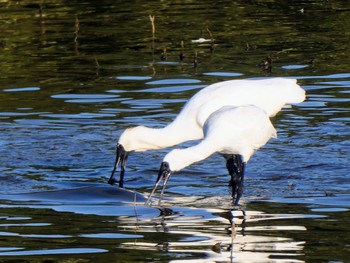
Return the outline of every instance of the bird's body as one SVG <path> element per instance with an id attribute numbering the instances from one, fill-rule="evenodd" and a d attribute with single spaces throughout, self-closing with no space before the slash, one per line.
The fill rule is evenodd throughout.
<path id="1" fill-rule="evenodd" d="M 239 155 L 240 159 L 237 165 L 244 167 L 255 151 L 267 143 L 270 139 L 276 137 L 277 133 L 265 111 L 254 105 L 247 105 L 243 106 L 225 106 L 214 112 L 209 116 L 203 126 L 204 135 L 204 139 L 194 146 L 183 149 L 175 149 L 171 151 L 164 157 L 162 166 L 166 167 L 165 171 L 160 171 L 160 175 L 157 181 L 161 180 L 164 172 L 165 185 L 171 173 L 178 171 L 194 163 L 205 159 L 214 153 L 221 153 L 226 159 L 228 168 L 233 180 L 237 180 L 241 182 L 241 186 L 236 182 L 238 188 L 241 187 L 241 189 L 233 189 L 239 192 L 242 188 L 244 169 L 237 167 L 232 167 L 228 161 L 234 156 Z M 236 198 L 237 203 L 241 194 L 241 192 Z M 162 193 L 164 191 L 164 184 Z"/>
<path id="2" fill-rule="evenodd" d="M 134 151 L 144 151 L 169 147 L 191 140 L 198 140 L 204 138 L 204 133 L 203 126 L 209 116 L 214 112 L 224 106 L 231 106 L 254 105 L 262 109 L 269 116 L 273 116 L 279 112 L 284 105 L 303 102 L 305 98 L 305 91 L 297 84 L 295 79 L 277 78 L 268 78 L 270 79 L 252 80 L 231 80 L 213 84 L 199 91 L 186 103 L 184 107 L 175 119 L 168 125 L 162 128 L 151 128 L 140 126 L 126 129 L 120 136 L 117 150 L 124 154 L 117 154 L 117 158 L 121 159 L 122 167 L 121 172 L 120 187 L 123 183 L 122 180 L 127 153 Z M 109 182 L 112 185 L 115 181 L 113 174 L 119 162 L 117 161 Z M 122 157 L 125 153 L 125 158 Z"/>
<path id="3" fill-rule="evenodd" d="M 270 138 L 277 138 L 277 133 L 270 120 L 268 115 L 261 109 L 252 105 L 248 105 L 239 107 L 231 106 L 225 106 L 216 111 L 209 116 L 203 127 L 204 137 L 198 144 L 188 148 L 182 149 L 175 149 L 171 151 L 164 157 L 163 161 L 168 162 L 170 170 L 174 172 L 183 169 L 191 164 L 205 159 L 216 152 L 225 155 L 242 155 L 242 162 L 247 162 L 255 151 L 267 143 Z"/>
<path id="4" fill-rule="evenodd" d="M 256 80 L 233 80 L 216 83 L 209 86 L 201 90 L 192 97 L 185 105 L 174 121 L 165 127 L 161 128 L 151 128 L 140 126 L 126 129 L 120 137 L 119 142 L 123 146 L 126 151 L 143 151 L 164 148 L 179 144 L 186 141 L 202 139 L 204 135 L 203 132 L 203 126 L 209 115 L 220 108 L 227 105 L 230 106 L 253 105 L 257 106 L 265 111 L 268 116 L 273 116 L 279 112 L 284 105 L 303 102 L 305 98 L 305 91 L 298 85 L 294 79 L 276 78 Z"/>

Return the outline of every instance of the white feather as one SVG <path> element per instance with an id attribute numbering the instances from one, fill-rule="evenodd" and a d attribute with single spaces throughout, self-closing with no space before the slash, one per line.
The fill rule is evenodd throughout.
<path id="1" fill-rule="evenodd" d="M 289 104 L 299 103 L 305 100 L 305 91 L 297 84 L 295 79 L 277 78 L 271 78 L 259 80 L 232 80 L 216 83 L 201 90 L 192 97 L 185 105 L 174 121 L 164 128 L 157 129 L 140 126 L 127 129 L 120 135 L 119 144 L 123 145 L 126 151 L 143 151 L 168 147 L 190 140 L 196 140 L 204 138 L 203 127 L 210 114 L 225 106 L 255 105 L 265 111 L 268 116 L 273 116 L 279 112 L 284 105 Z"/>
<path id="2" fill-rule="evenodd" d="M 268 142 L 272 138 L 276 138 L 277 133 L 270 120 L 268 115 L 264 111 L 255 105 L 237 106 L 225 106 L 214 112 L 209 116 L 203 127 L 204 133 L 204 139 L 197 145 L 184 149 L 175 149 L 170 152 L 164 157 L 163 161 L 168 162 L 171 171 L 178 171 L 194 163 L 205 159 L 216 152 L 222 154 L 229 154 L 242 155 L 242 162 L 248 162 L 253 153 Z"/>

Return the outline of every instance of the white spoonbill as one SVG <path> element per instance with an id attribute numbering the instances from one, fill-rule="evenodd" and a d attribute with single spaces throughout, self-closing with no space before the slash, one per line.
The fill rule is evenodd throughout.
<path id="1" fill-rule="evenodd" d="M 268 116 L 263 110 L 256 106 L 250 105 L 245 106 L 225 106 L 214 112 L 209 116 L 203 127 L 204 138 L 199 144 L 185 149 L 175 149 L 169 152 L 164 158 L 159 171 L 157 181 L 146 203 L 148 203 L 156 190 L 160 182 L 164 179 L 163 187 L 159 201 L 160 204 L 167 183 L 172 173 L 180 170 L 194 163 L 205 159 L 216 152 L 222 155 L 226 160 L 226 165 L 229 173 L 232 179 L 232 193 L 236 206 L 242 194 L 245 165 L 256 150 L 263 146 L 268 142 L 270 138 L 277 138 L 277 133 Z"/>
<path id="2" fill-rule="evenodd" d="M 122 187 L 127 157 L 129 152 L 136 151 L 136 152 L 164 148 L 176 145 L 186 141 L 203 139 L 203 126 L 209 115 L 223 106 L 227 105 L 238 106 L 250 104 L 255 105 L 264 110 L 268 116 L 273 116 L 279 112 L 284 105 L 289 104 L 299 103 L 305 100 L 305 91 L 297 84 L 295 79 L 279 78 L 267 78 L 269 79 L 251 80 L 232 80 L 220 82 L 210 85 L 196 93 L 187 103 L 175 119 L 168 125 L 162 128 L 151 128 L 140 126 L 126 129 L 121 135 L 118 141 L 116 159 L 114 167 L 108 183 L 115 184 L 114 174 L 120 162 L 121 168 L 119 186 Z"/>

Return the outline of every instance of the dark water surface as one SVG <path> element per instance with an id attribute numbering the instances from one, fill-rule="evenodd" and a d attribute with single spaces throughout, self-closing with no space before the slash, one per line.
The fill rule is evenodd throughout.
<path id="1" fill-rule="evenodd" d="M 350 22 L 350 1 L 208 1 L 201 3 L 194 1 L 98 1 L 34 1 L 0 1 L 0 262 L 346 262 L 350 262 L 350 171 L 350 62 L 349 58 Z M 222 158 L 215 155 L 172 176 L 167 188 L 163 207 L 143 205 L 154 184 L 160 162 L 169 149 L 132 154 L 129 159 L 124 190 L 106 184 L 113 165 L 116 142 L 122 130 L 130 126 L 141 125 L 160 127 L 173 119 L 186 101 L 201 88 L 215 82 L 232 79 L 262 78 L 275 76 L 295 77 L 307 92 L 307 100 L 299 105 L 284 109 L 272 120 L 278 131 L 278 139 L 272 140 L 253 156 L 247 167 L 245 190 L 240 207 L 233 206 L 228 185 L 229 178 Z M 153 51 L 150 15 L 156 15 L 156 31 Z M 269 57 L 273 64 L 259 65 Z M 185 59 L 180 60 L 181 51 Z"/>

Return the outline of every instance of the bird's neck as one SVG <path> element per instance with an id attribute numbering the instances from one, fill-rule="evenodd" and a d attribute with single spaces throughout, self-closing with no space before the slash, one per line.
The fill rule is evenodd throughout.
<path id="1" fill-rule="evenodd" d="M 209 143 L 202 141 L 202 142 L 194 146 L 188 148 L 182 149 L 175 149 L 165 156 L 164 161 L 168 162 L 172 171 L 178 171 L 196 162 L 202 161 L 203 160 L 207 158 L 211 155 L 216 152 L 216 149 Z"/>
<path id="2" fill-rule="evenodd" d="M 202 138 L 202 133 L 198 134 L 188 129 L 176 126 L 171 124 L 163 128 L 147 128 L 143 129 L 141 133 L 137 135 L 136 141 L 138 141 L 138 146 L 134 151 L 144 151 L 148 150 L 159 149 L 173 146 L 189 140 L 193 140 Z"/>

